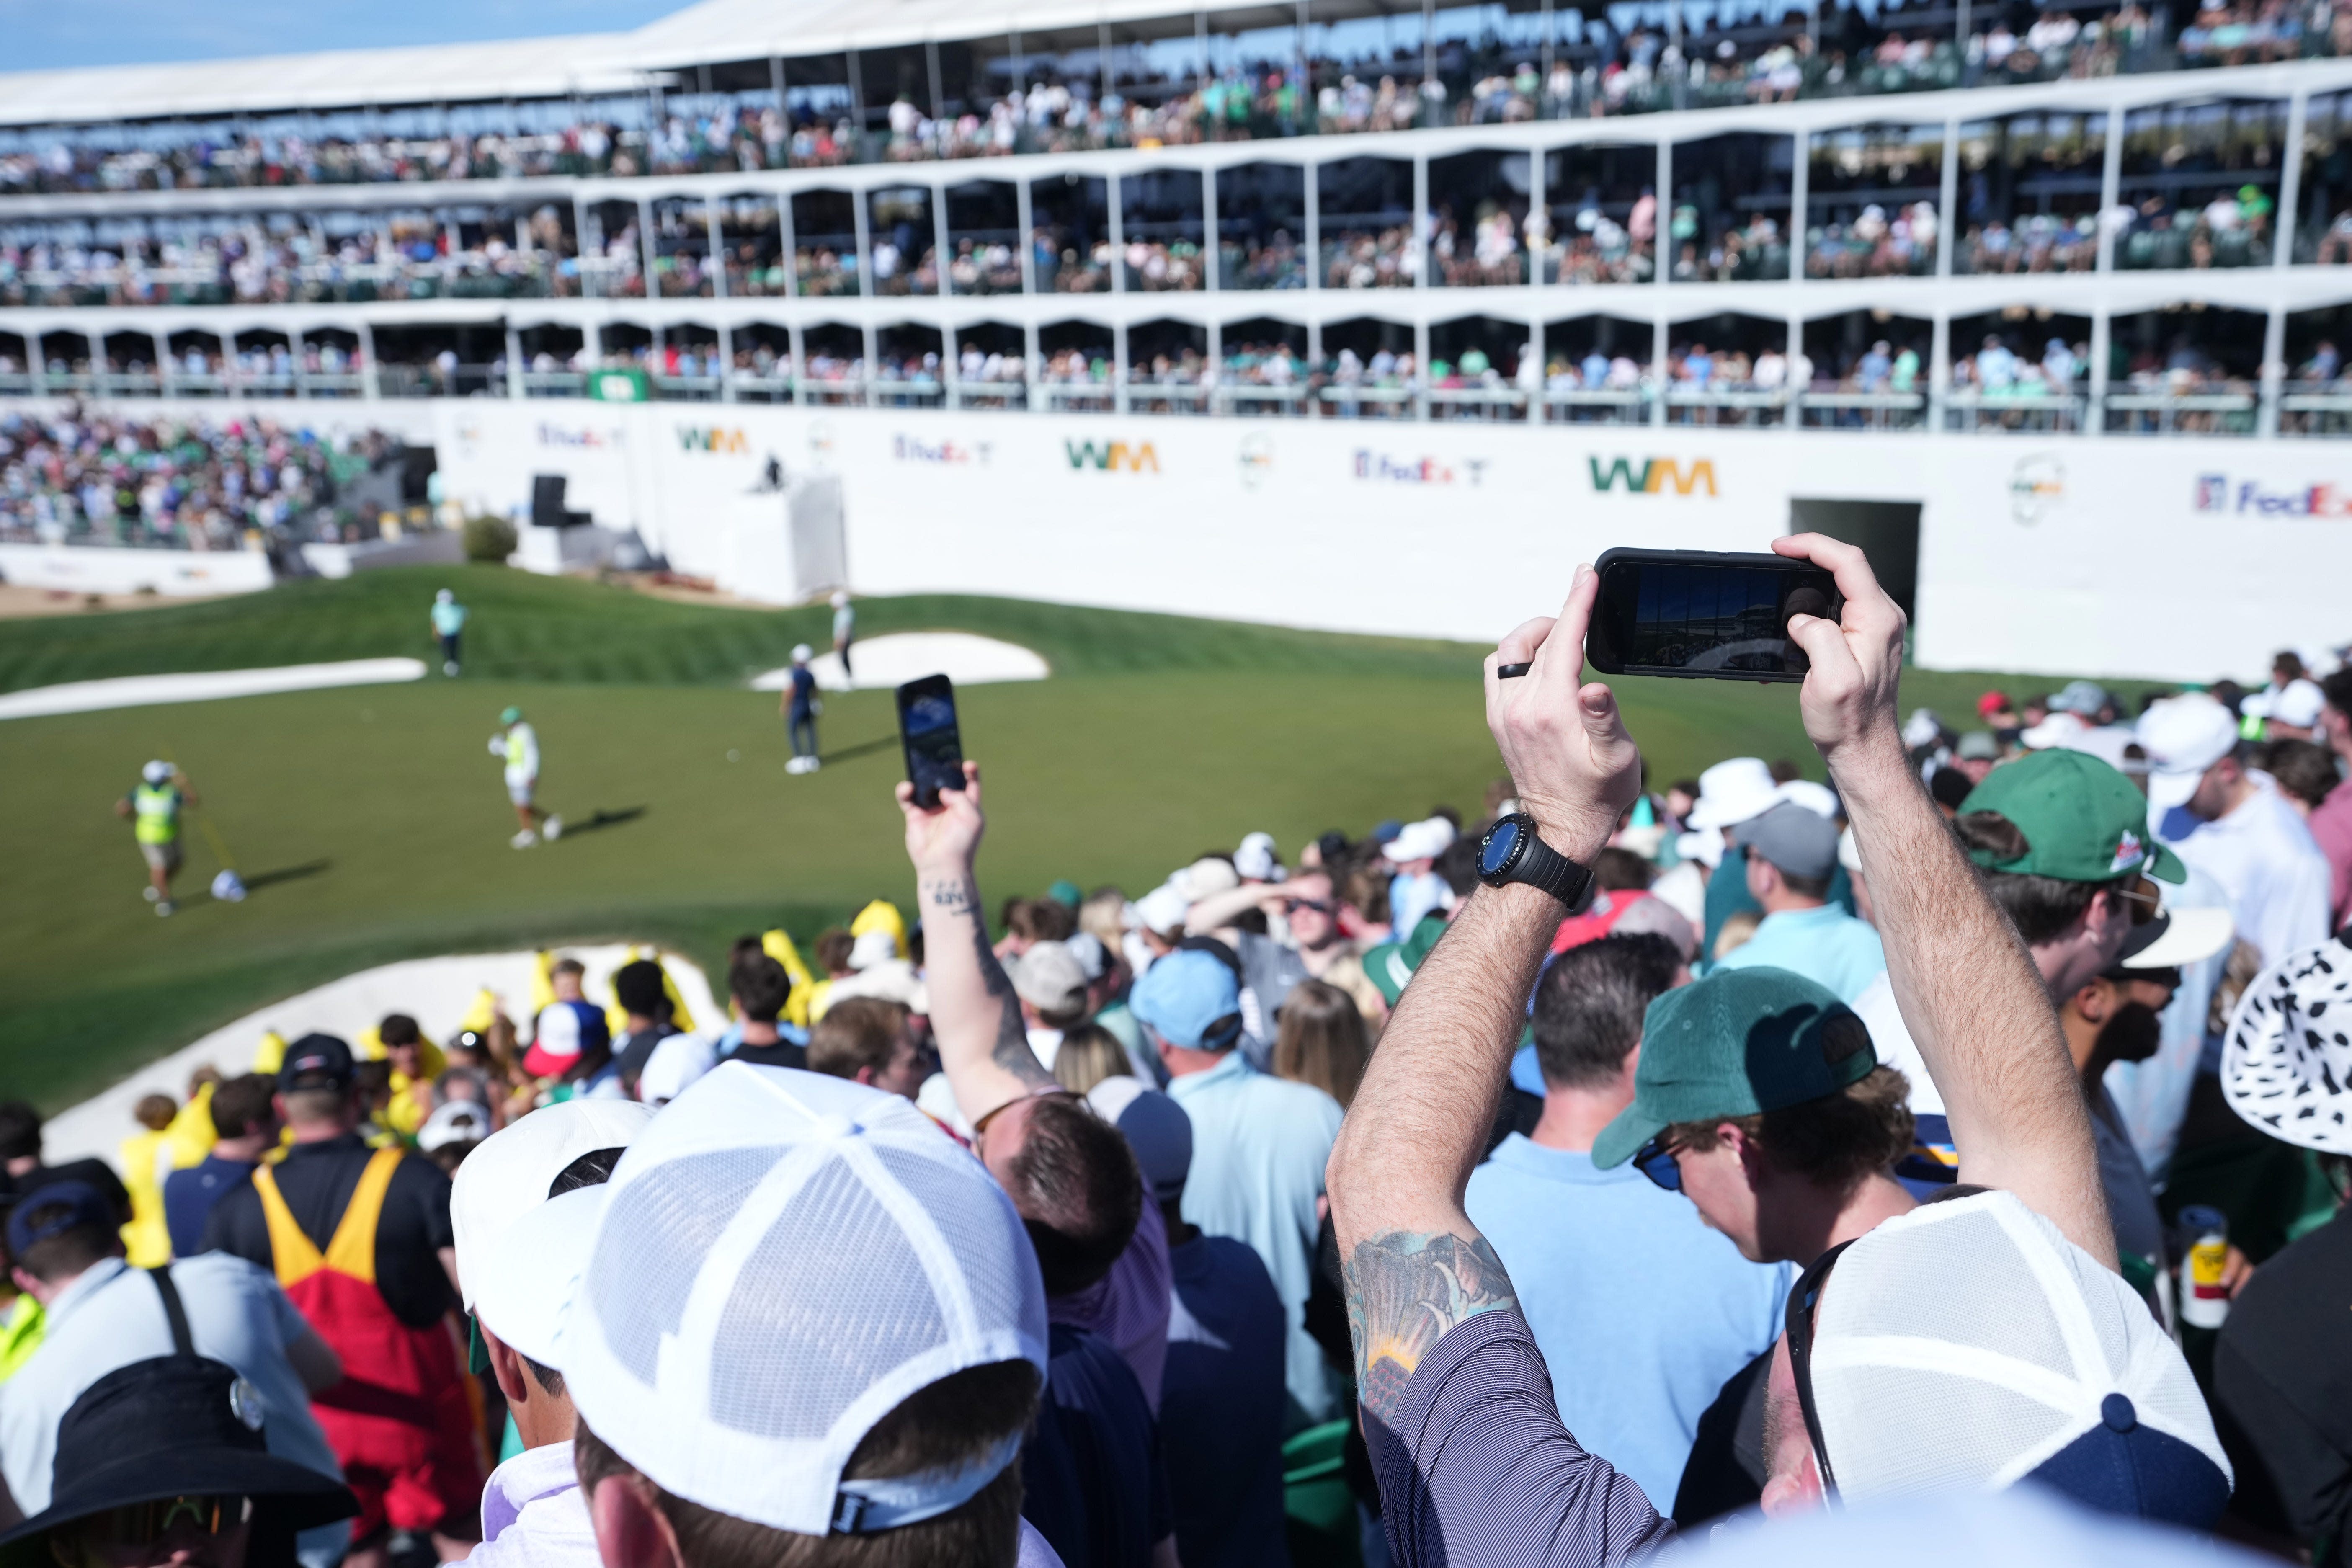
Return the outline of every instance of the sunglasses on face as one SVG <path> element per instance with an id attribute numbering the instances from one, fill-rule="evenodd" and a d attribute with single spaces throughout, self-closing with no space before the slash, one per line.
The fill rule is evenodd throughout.
<path id="1" fill-rule="evenodd" d="M 249 1519 L 252 1502 L 247 1496 L 231 1494 L 183 1496 L 115 1507 L 99 1517 L 98 1538 L 121 1546 L 148 1547 L 162 1540 L 176 1527 L 186 1523 L 204 1535 L 219 1535 Z"/>
<path id="2" fill-rule="evenodd" d="M 2135 876 L 2129 883 L 2116 891 L 2129 905 L 2131 923 L 2136 926 L 2146 924 L 2158 918 L 2161 908 L 2161 895 L 2156 886 L 2146 876 Z"/>
<path id="3" fill-rule="evenodd" d="M 1680 1192 L 1682 1187 L 1681 1173 L 1672 1149 L 1662 1138 L 1654 1136 L 1633 1157 L 1633 1164 L 1655 1185 L 1667 1192 Z"/>
<path id="4" fill-rule="evenodd" d="M 1332 911 L 1333 906 L 1329 900 L 1299 899 L 1286 899 L 1284 905 L 1286 913 L 1294 913 L 1301 910 L 1306 910 L 1328 916 Z"/>
<path id="5" fill-rule="evenodd" d="M 1833 1246 L 1808 1267 L 1792 1288 L 1785 1307 L 1784 1320 L 1793 1381 L 1805 1428 L 1816 1461 L 1825 1499 L 1836 1500 L 1839 1495 L 1831 1462 L 1827 1453 L 1812 1384 L 1811 1363 L 1814 1328 L 1814 1316 L 1825 1282 L 1840 1256 L 1852 1245 L 1851 1241 Z"/>

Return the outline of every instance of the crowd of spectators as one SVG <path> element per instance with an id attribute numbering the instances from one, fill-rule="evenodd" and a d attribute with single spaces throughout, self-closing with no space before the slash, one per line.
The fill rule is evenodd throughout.
<path id="1" fill-rule="evenodd" d="M 2092 18 L 2054 8 L 2016 28 L 2000 8 L 1964 41 L 1906 26 L 1902 14 L 1834 10 L 1809 27 L 1801 17 L 1675 36 L 1646 21 L 1621 32 L 1602 19 L 1573 26 L 1544 54 L 1496 37 L 1442 45 L 1437 75 L 1425 76 L 1423 58 L 1308 60 L 1257 60 L 1203 75 L 1095 77 L 1039 69 L 1026 86 L 935 116 L 906 94 L 873 107 L 862 130 L 844 88 L 797 90 L 789 114 L 765 94 L 653 96 L 622 110 L 584 108 L 576 122 L 555 127 L 434 135 L 310 126 L 264 132 L 231 122 L 149 132 L 131 145 L 91 136 L 16 133 L 0 155 L 0 195 L 723 173 L 1095 150 L 1562 119 L 1739 103 L 2110 76 L 2121 71 L 2247 64 L 2352 53 L 2352 8 L 2336 0 L 2210 0 L 2181 15 L 2173 38 L 2137 0 Z"/>
<path id="2" fill-rule="evenodd" d="M 1682 1532 L 1719 1561 L 1883 1562 L 1891 1531 L 1958 1563 L 2259 1562 L 2209 1533 L 2326 1560 L 2352 1470 L 2326 1393 L 2341 1379 L 2352 1058 L 2324 1025 L 2352 968 L 2352 677 L 2342 648 L 2281 653 L 2266 686 L 1982 694 L 1965 730 L 1900 701 L 1906 622 L 1854 547 L 1804 534 L 1779 546 L 1835 574 L 1842 618 L 1792 623 L 1811 666 L 1798 700 L 1817 765 L 1736 756 L 1657 788 L 1608 689 L 1578 684 L 1595 581 L 1500 643 L 1486 665 L 1487 724 L 1507 769 L 1472 815 L 1445 805 L 1283 847 L 1265 832 L 1190 859 L 1143 892 L 1065 880 L 991 905 L 976 865 L 990 810 L 975 764 L 929 809 L 899 784 L 910 908 L 881 896 L 805 944 L 779 926 L 731 944 L 714 1016 L 693 1015 L 674 958 L 639 952 L 607 973 L 543 952 L 528 996 L 480 993 L 462 1017 L 352 1016 L 340 1034 L 263 1035 L 246 1070 L 138 1100 L 119 1162 L 51 1159 L 31 1106 L 0 1104 L 0 1188 L 8 1268 L 0 1350 L 0 1470 L 24 1520 L 0 1540 L 68 1561 L 321 1568 L 418 1559 L 565 1568 L 805 1568 L 884 1560 L 915 1568 L 1223 1568 L 1290 1562 L 1635 1563 Z"/>
<path id="3" fill-rule="evenodd" d="M 350 505 L 349 488 L 404 450 L 404 443 L 379 431 L 329 435 L 268 419 L 148 420 L 71 406 L 57 416 L 0 413 L 0 537 L 13 542 L 76 542 L 210 551 L 264 549 L 306 541 L 343 539 L 352 530 L 375 531 L 375 516 L 360 517 Z"/>

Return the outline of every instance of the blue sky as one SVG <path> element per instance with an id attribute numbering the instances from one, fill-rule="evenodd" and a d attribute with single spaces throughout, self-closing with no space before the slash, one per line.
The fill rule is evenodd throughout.
<path id="1" fill-rule="evenodd" d="M 8 70 L 215 58 L 340 48 L 486 40 L 628 29 L 682 7 L 688 0 L 404 0 L 394 5 L 356 0 L 0 0 L 0 68 Z"/>

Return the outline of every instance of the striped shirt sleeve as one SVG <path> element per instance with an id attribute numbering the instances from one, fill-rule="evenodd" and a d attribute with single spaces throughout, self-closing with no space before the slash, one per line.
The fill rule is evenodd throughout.
<path id="1" fill-rule="evenodd" d="M 1480 1313 L 1448 1331 L 1415 1371 L 1407 1388 L 1403 1415 L 1395 1431 L 1365 1413 L 1366 1438 L 1381 1499 L 1386 1529 L 1398 1568 L 1437 1568 L 1449 1563 L 1598 1568 L 1639 1561 L 1673 1537 L 1673 1524 L 1660 1518 L 1635 1482 L 1580 1446 L 1559 1419 L 1548 1371 L 1523 1316 L 1514 1308 Z"/>

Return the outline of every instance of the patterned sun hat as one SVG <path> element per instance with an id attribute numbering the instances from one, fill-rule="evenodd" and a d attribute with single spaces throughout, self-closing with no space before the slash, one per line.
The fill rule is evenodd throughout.
<path id="1" fill-rule="evenodd" d="M 2289 1142 L 2329 1153 L 2352 1154 L 2352 951 L 2338 939 L 2298 952 L 2265 970 L 2245 992 L 2230 1021 L 2220 1078 L 2228 1103 L 2248 1124 Z"/>

